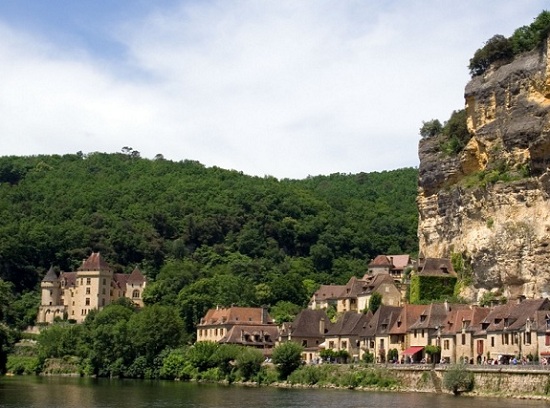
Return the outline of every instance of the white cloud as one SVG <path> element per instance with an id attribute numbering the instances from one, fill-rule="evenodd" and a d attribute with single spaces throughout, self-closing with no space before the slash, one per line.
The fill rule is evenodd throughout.
<path id="1" fill-rule="evenodd" d="M 482 2 L 396 1 L 383 3 L 346 1 L 296 2 L 213 1 L 184 3 L 175 9 L 155 12 L 139 20 L 121 22 L 115 36 L 128 51 L 118 60 L 103 60 L 85 50 L 66 50 L 60 45 L 0 25 L 0 58 L 11 63 L 0 66 L 2 89 L 0 100 L 1 129 L 3 154 L 27 154 L 102 151 L 119 151 L 122 146 L 132 146 L 148 158 L 160 153 L 173 160 L 189 159 L 250 174 L 300 178 L 308 175 L 381 170 L 417 165 L 417 133 L 422 121 L 437 117 L 444 121 L 453 109 L 462 108 L 468 59 L 483 42 L 498 31 L 509 36 L 514 28 L 529 23 L 540 11 L 543 2 L 533 2 L 530 7 L 514 2 Z M 500 31 L 492 21 L 503 23 Z"/>

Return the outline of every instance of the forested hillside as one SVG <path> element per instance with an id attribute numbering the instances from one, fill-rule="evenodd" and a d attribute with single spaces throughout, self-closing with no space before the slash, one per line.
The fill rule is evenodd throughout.
<path id="1" fill-rule="evenodd" d="M 133 152 L 115 154 L 93 153 L 58 156 L 0 157 L 0 278 L 13 283 L 14 297 L 35 290 L 50 265 L 65 271 L 73 270 L 93 251 L 97 251 L 121 273 L 139 265 L 151 282 L 146 293 L 146 302 L 178 306 L 189 331 L 203 309 L 216 304 L 271 305 L 304 305 L 315 286 L 322 283 L 344 284 L 352 275 L 362 276 L 369 260 L 380 253 L 417 253 L 417 217 L 416 200 L 418 171 L 412 168 L 378 173 L 310 177 L 304 180 L 278 180 L 272 177 L 251 177 L 235 171 L 206 167 L 195 161 L 172 162 L 159 157 L 155 160 L 142 159 Z"/>

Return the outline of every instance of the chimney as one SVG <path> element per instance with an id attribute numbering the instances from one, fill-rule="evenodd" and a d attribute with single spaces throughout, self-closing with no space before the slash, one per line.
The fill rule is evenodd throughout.
<path id="1" fill-rule="evenodd" d="M 447 299 L 446 301 L 445 299 L 444 304 L 445 311 L 449 312 L 449 305 Z"/>
<path id="2" fill-rule="evenodd" d="M 261 310 L 261 324 L 267 324 L 268 322 L 268 314 L 267 309 L 266 307 L 262 307 Z"/>
<path id="3" fill-rule="evenodd" d="M 322 317 L 319 322 L 319 331 L 321 335 L 324 335 L 325 333 L 325 319 L 326 318 Z"/>

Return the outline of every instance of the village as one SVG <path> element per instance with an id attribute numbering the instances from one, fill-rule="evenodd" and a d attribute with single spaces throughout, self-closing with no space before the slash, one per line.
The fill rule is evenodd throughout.
<path id="1" fill-rule="evenodd" d="M 369 263 L 367 273 L 361 278 L 352 277 L 346 285 L 323 285 L 312 295 L 307 308 L 301 311 L 292 322 L 278 323 L 271 318 L 266 308 L 221 306 L 208 310 L 197 326 L 196 341 L 211 341 L 223 344 L 235 344 L 260 349 L 268 360 L 277 344 L 291 341 L 303 346 L 302 358 L 305 363 L 342 362 L 364 361 L 378 363 L 413 364 L 425 363 L 510 364 L 523 364 L 536 362 L 545 365 L 550 353 L 550 301 L 546 299 L 510 299 L 505 303 L 483 306 L 445 302 L 422 304 L 406 303 L 406 297 L 411 279 L 425 277 L 433 279 L 457 279 L 450 259 L 432 258 L 414 260 L 408 255 L 379 255 Z M 98 253 L 92 253 L 75 272 L 63 272 L 58 276 L 51 268 L 41 282 L 42 298 L 37 320 L 41 324 L 47 324 L 63 318 L 70 318 L 76 323 L 82 323 L 90 310 L 102 308 L 121 297 L 128 297 L 139 307 L 143 307 L 142 295 L 147 283 L 145 276 L 137 268 L 130 274 L 116 274 Z M 371 300 L 378 296 L 381 302 L 374 312 L 368 308 Z M 335 312 L 332 321 L 327 312 L 330 308 Z"/>

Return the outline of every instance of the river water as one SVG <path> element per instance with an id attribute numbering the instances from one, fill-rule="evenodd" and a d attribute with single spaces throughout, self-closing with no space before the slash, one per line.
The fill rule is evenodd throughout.
<path id="1" fill-rule="evenodd" d="M 485 408 L 509 408 L 546 407 L 550 404 L 543 401 L 472 397 L 456 397 L 445 394 L 374 392 L 343 390 L 305 389 L 285 389 L 270 387 L 250 387 L 158 381 L 116 380 L 57 377 L 32 377 L 0 377 L 0 408 L 24 407 L 35 408 L 138 408 L 142 407 L 153 408 L 185 407 L 202 408 L 218 407 L 253 408 L 295 408 L 299 407 L 332 408 L 377 408 L 381 407 L 432 408 L 472 408 L 472 404 Z"/>

